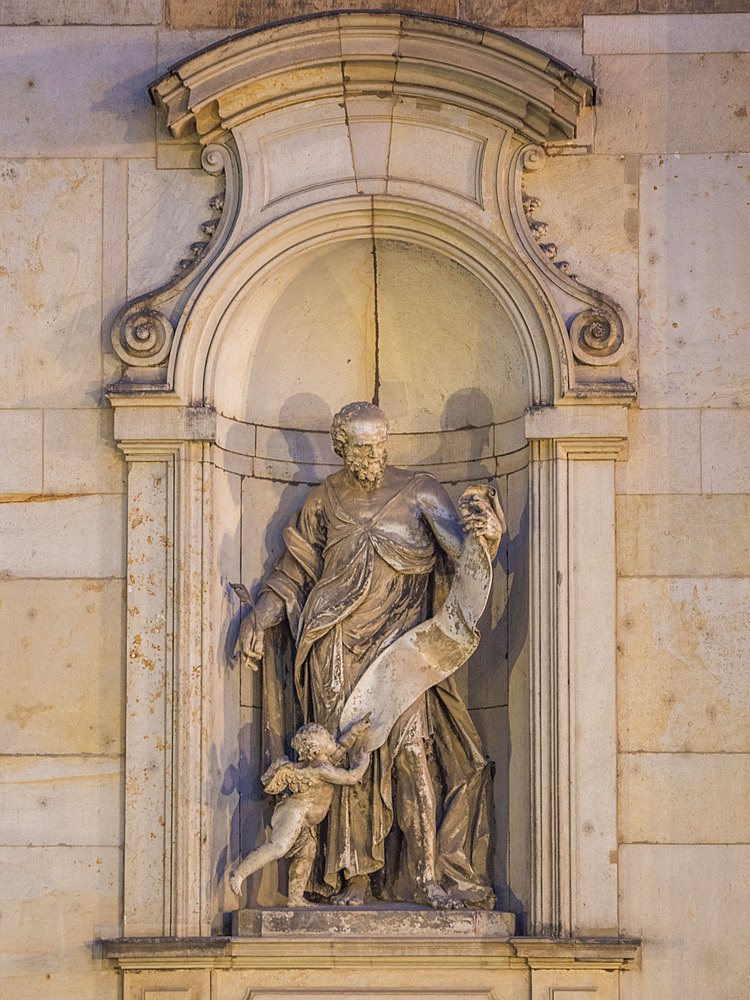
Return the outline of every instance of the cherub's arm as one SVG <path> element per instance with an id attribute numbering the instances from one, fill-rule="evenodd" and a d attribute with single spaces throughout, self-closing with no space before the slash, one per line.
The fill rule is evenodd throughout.
<path id="1" fill-rule="evenodd" d="M 331 784 L 342 785 L 355 785 L 361 780 L 368 766 L 370 756 L 369 752 L 361 752 L 356 758 L 350 769 L 338 767 L 328 761 L 317 762 L 314 766 L 319 775 Z"/>
<path id="2" fill-rule="evenodd" d="M 364 735 L 370 726 L 371 712 L 368 712 L 364 717 L 351 725 L 340 737 L 337 742 L 338 751 L 331 758 L 332 762 L 338 764 L 343 758 L 355 745 Z"/>

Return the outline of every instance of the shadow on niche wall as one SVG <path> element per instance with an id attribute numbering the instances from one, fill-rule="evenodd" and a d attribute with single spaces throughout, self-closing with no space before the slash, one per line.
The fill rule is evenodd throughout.
<path id="1" fill-rule="evenodd" d="M 528 628 L 528 503 L 518 495 L 513 502 L 520 509 L 514 531 L 512 519 L 496 560 L 496 576 L 492 599 L 480 623 L 484 643 L 464 670 L 461 687 L 492 763 L 495 806 L 492 811 L 493 867 L 499 907 L 517 913 L 523 930 L 523 904 L 508 885 L 510 791 L 508 778 L 511 752 L 509 680 L 526 643 Z M 510 475 L 496 477 L 493 441 L 493 405 L 486 395 L 474 387 L 455 391 L 446 402 L 438 422 L 447 438 L 414 467 L 452 466 L 448 487 L 455 501 L 467 482 L 496 480 L 506 511 L 510 502 Z M 279 427 L 274 431 L 283 437 L 290 460 L 296 464 L 301 481 L 285 482 L 276 509 L 263 532 L 263 546 L 267 554 L 260 578 L 245 581 L 256 599 L 263 579 L 283 549 L 282 531 L 295 517 L 309 491 L 310 468 L 321 464 L 321 436 L 300 430 L 305 423 L 319 429 L 331 425 L 331 407 L 315 394 L 301 393 L 289 398 L 279 412 Z M 226 877 L 227 868 L 265 840 L 274 803 L 264 794 L 259 777 L 268 762 L 262 762 L 262 722 L 259 708 L 238 732 L 238 759 L 225 770 L 220 796 L 239 796 L 231 818 L 230 840 L 217 859 L 215 875 L 219 888 Z M 279 905 L 284 902 L 286 866 L 284 861 L 250 877 L 246 883 L 247 905 Z M 231 670 L 240 622 L 238 614 L 227 629 L 224 653 Z M 459 479 L 456 445 L 449 440 L 451 431 L 462 431 L 466 469 Z M 289 674 L 284 679 L 292 693 L 293 681 Z M 224 914 L 221 928 L 226 932 L 228 915 Z M 525 712 L 525 706 L 517 705 L 514 711 Z"/>

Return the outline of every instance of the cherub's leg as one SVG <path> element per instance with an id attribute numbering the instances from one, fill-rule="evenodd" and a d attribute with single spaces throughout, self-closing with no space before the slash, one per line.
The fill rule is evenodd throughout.
<path id="1" fill-rule="evenodd" d="M 229 878 L 229 886 L 235 894 L 239 895 L 245 878 L 270 862 L 286 855 L 292 848 L 304 825 L 304 814 L 295 805 L 290 798 L 276 806 L 272 821 L 271 839 L 248 854 L 240 863 Z"/>
<path id="2" fill-rule="evenodd" d="M 305 839 L 304 843 L 291 861 L 288 878 L 288 907 L 305 907 L 313 905 L 304 898 L 304 892 L 310 876 L 317 851 L 317 842 L 313 832 L 309 830 L 310 836 Z"/>

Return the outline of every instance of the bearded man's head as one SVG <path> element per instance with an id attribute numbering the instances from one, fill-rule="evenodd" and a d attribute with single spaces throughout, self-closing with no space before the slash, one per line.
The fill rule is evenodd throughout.
<path id="1" fill-rule="evenodd" d="M 386 445 L 389 426 L 384 413 L 374 404 L 366 402 L 355 402 L 346 405 L 334 416 L 331 429 L 331 435 L 335 452 L 343 459 L 348 472 L 366 488 L 371 489 L 380 484 L 385 470 L 387 459 Z"/>

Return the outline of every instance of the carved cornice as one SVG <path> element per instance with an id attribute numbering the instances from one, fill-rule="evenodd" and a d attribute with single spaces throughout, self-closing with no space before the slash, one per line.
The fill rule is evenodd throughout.
<path id="1" fill-rule="evenodd" d="M 562 63 L 510 37 L 474 25 L 422 15 L 381 12 L 330 13 L 243 33 L 180 62 L 151 87 L 152 99 L 166 109 L 168 126 L 176 137 L 195 132 L 203 144 L 215 142 L 242 123 L 282 106 L 326 97 L 366 95 L 395 98 L 408 96 L 447 103 L 483 114 L 507 125 L 534 143 L 575 137 L 577 116 L 584 105 L 593 102 L 593 87 Z"/>
<path id="2" fill-rule="evenodd" d="M 101 941 L 104 956 L 124 970 L 213 969 L 340 969 L 377 968 L 381 970 L 400 969 L 527 969 L 531 968 L 624 970 L 637 964 L 640 957 L 640 942 L 628 939 L 595 939 L 563 941 L 539 938 L 513 938 L 508 941 L 441 936 L 432 940 L 403 937 L 384 940 L 315 935 L 277 940 L 242 938 L 126 938 Z"/>

